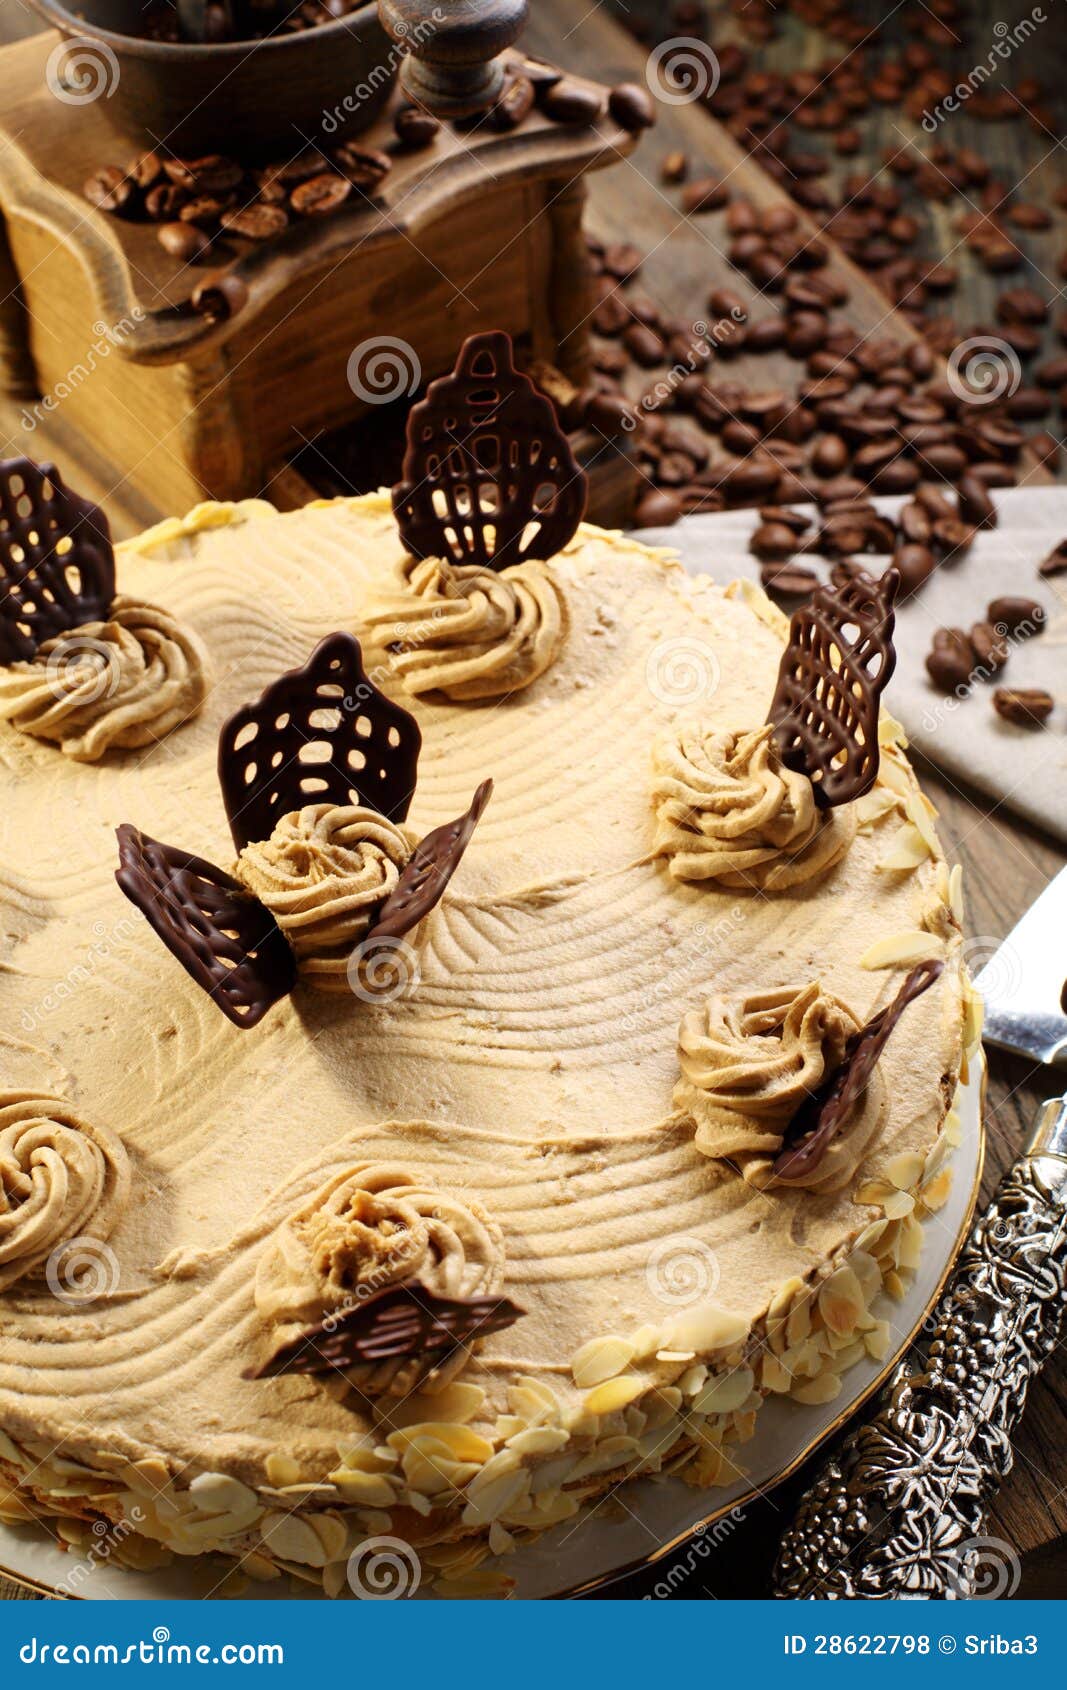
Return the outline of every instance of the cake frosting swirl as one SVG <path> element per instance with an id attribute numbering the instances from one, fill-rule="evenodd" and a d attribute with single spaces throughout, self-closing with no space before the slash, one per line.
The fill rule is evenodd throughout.
<path id="1" fill-rule="evenodd" d="M 687 1012 L 679 1032 L 680 1079 L 674 1093 L 675 1104 L 694 1118 L 696 1147 L 706 1155 L 736 1165 L 750 1185 L 804 1185 L 823 1190 L 839 1190 L 852 1177 L 877 1128 L 884 1110 L 884 1089 L 876 1074 L 859 1110 L 810 1174 L 789 1178 L 774 1175 L 773 1162 L 783 1148 L 788 1126 L 803 1102 L 841 1062 L 848 1038 L 860 1025 L 847 1007 L 815 981 L 803 986 L 776 988 L 735 997 L 712 996 L 703 1009 Z"/>
<path id="2" fill-rule="evenodd" d="M 323 1187 L 274 1233 L 256 1273 L 255 1300 L 259 1314 L 281 1340 L 349 1310 L 391 1286 L 414 1280 L 436 1295 L 461 1298 L 495 1294 L 504 1282 L 504 1250 L 501 1229 L 478 1203 L 441 1191 L 406 1167 L 371 1162 L 356 1164 Z M 368 1395 L 409 1391 L 425 1371 L 419 1357 L 349 1370 L 349 1380 Z M 437 1373 L 434 1383 L 443 1385 L 460 1370 L 467 1356 L 460 1351 Z"/>
<path id="3" fill-rule="evenodd" d="M 320 990 L 346 991 L 350 954 L 368 932 L 374 914 L 395 888 L 414 846 L 404 831 L 376 812 L 362 807 L 312 804 L 281 817 L 267 841 L 248 843 L 239 856 L 234 873 L 271 911 L 296 954 L 302 978 Z"/>
<path id="4" fill-rule="evenodd" d="M 0 1091 L 0 1292 L 22 1279 L 38 1276 L 52 1257 L 58 1277 L 74 1295 L 78 1294 L 77 1275 L 54 1256 L 63 1244 L 89 1233 L 98 1244 L 107 1238 L 126 1206 L 130 1181 L 128 1157 L 118 1137 L 83 1120 L 64 1100 L 27 1091 Z"/>
<path id="5" fill-rule="evenodd" d="M 498 571 L 475 565 L 457 566 L 441 559 L 409 560 L 401 593 L 373 605 L 365 619 L 368 630 L 389 646 L 391 668 L 411 694 L 440 692 L 457 701 L 499 697 L 528 687 L 552 665 L 566 638 L 568 619 L 566 600 L 551 566 L 535 559 Z"/>
<path id="6" fill-rule="evenodd" d="M 850 805 L 824 812 L 817 807 L 809 776 L 782 765 L 769 724 L 742 734 L 687 723 L 661 737 L 654 746 L 652 796 L 656 814 L 655 848 L 676 878 L 696 881 L 711 880 L 727 887 L 775 892 L 802 884 L 827 870 L 844 855 L 856 833 L 856 821 Z"/>
<path id="7" fill-rule="evenodd" d="M 197 713 L 206 696 L 208 663 L 206 651 L 198 637 L 165 610 L 121 596 L 114 600 L 107 620 L 87 624 L 43 643 L 32 661 L 20 661 L 0 670 L 0 716 L 28 735 L 58 743 L 67 755 L 78 761 L 95 762 L 110 749 L 134 749 L 150 746 Z"/>

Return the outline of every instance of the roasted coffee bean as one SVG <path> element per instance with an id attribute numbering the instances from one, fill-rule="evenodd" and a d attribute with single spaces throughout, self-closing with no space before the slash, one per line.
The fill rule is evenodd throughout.
<path id="1" fill-rule="evenodd" d="M 638 528 L 652 528 L 672 525 L 678 520 L 682 512 L 681 500 L 678 495 L 659 488 L 651 488 L 644 492 L 639 499 L 634 512 L 634 525 Z"/>
<path id="2" fill-rule="evenodd" d="M 783 560 L 793 556 L 796 549 L 796 536 L 790 528 L 781 522 L 764 521 L 754 531 L 749 542 L 749 550 L 757 557 L 764 560 Z"/>
<path id="3" fill-rule="evenodd" d="M 180 217 L 181 210 L 190 200 L 187 191 L 168 182 L 162 182 L 150 190 L 145 197 L 144 208 L 149 221 L 158 222 L 172 221 Z"/>
<path id="4" fill-rule="evenodd" d="M 898 514 L 897 521 L 903 538 L 909 543 L 924 545 L 928 543 L 931 533 L 931 521 L 928 513 L 917 500 L 911 500 L 902 506 Z"/>
<path id="5" fill-rule="evenodd" d="M 643 368 L 650 368 L 663 361 L 664 344 L 660 336 L 648 325 L 638 322 L 632 322 L 623 334 L 623 342 L 636 362 Z"/>
<path id="6" fill-rule="evenodd" d="M 329 216 L 339 209 L 352 193 L 352 182 L 346 177 L 325 172 L 294 187 L 290 196 L 291 209 L 298 215 L 312 218 Z"/>
<path id="7" fill-rule="evenodd" d="M 194 311 L 213 323 L 221 323 L 235 316 L 247 304 L 248 290 L 243 281 L 233 273 L 222 272 L 205 278 L 198 283 L 191 294 L 190 303 Z"/>
<path id="8" fill-rule="evenodd" d="M 1037 601 L 1025 596 L 1005 595 L 990 601 L 987 608 L 987 620 L 1003 628 L 1014 639 L 1030 637 L 1043 631 L 1047 620 L 1045 608 Z"/>
<path id="9" fill-rule="evenodd" d="M 746 325 L 741 343 L 742 349 L 757 354 L 764 354 L 778 349 L 784 344 L 785 334 L 785 321 L 777 315 L 764 317 Z"/>
<path id="10" fill-rule="evenodd" d="M 417 106 L 405 106 L 394 115 L 393 126 L 398 141 L 405 152 L 420 150 L 432 144 L 441 130 L 440 122 L 425 109 Z"/>
<path id="11" fill-rule="evenodd" d="M 637 276 L 642 266 L 643 255 L 637 247 L 630 243 L 618 242 L 606 246 L 602 256 L 604 269 L 612 277 L 621 282 L 626 282 Z"/>
<path id="12" fill-rule="evenodd" d="M 618 292 L 612 292 L 600 301 L 592 316 L 592 328 L 597 334 L 610 338 L 620 336 L 632 322 L 632 315 L 625 301 Z"/>
<path id="13" fill-rule="evenodd" d="M 534 105 L 534 88 L 530 79 L 518 72 L 505 73 L 504 84 L 494 104 L 485 115 L 488 127 L 499 134 L 518 128 L 530 114 Z"/>
<path id="14" fill-rule="evenodd" d="M 724 510 L 726 502 L 724 497 L 717 489 L 709 489 L 695 483 L 680 490 L 679 495 L 681 514 L 714 513 Z"/>
<path id="15" fill-rule="evenodd" d="M 608 107 L 610 114 L 620 126 L 628 131 L 636 133 L 654 126 L 656 119 L 655 106 L 648 89 L 635 83 L 622 83 L 613 88 L 609 96 Z"/>
<path id="16" fill-rule="evenodd" d="M 664 157 L 661 167 L 661 181 L 668 186 L 678 185 L 685 181 L 688 171 L 688 160 L 686 154 L 680 150 L 676 150 L 669 153 Z"/>
<path id="17" fill-rule="evenodd" d="M 336 169 L 351 185 L 366 191 L 377 187 L 392 168 L 392 162 L 387 153 L 378 149 L 360 146 L 353 142 L 347 142 L 334 149 L 332 156 Z M 320 173 L 308 180 L 321 181 Z M 296 204 L 296 189 L 291 198 Z"/>
<path id="18" fill-rule="evenodd" d="M 765 565 L 761 570 L 761 585 L 768 591 L 780 597 L 804 599 L 810 596 L 819 583 L 817 574 L 805 565 L 794 563 Z"/>
<path id="19" fill-rule="evenodd" d="M 257 203 L 225 213 L 220 220 L 223 227 L 233 234 L 256 241 L 268 240 L 277 236 L 288 226 L 289 219 L 286 210 L 282 206 Z"/>
<path id="20" fill-rule="evenodd" d="M 897 495 L 913 491 L 920 478 L 920 471 L 918 465 L 908 457 L 900 455 L 889 460 L 875 470 L 871 477 L 871 486 L 880 493 Z"/>
<path id="21" fill-rule="evenodd" d="M 972 548 L 976 531 L 965 522 L 956 517 L 940 517 L 933 520 L 932 539 L 941 552 L 945 561 L 957 561 Z"/>
<path id="22" fill-rule="evenodd" d="M 157 240 L 167 254 L 184 264 L 196 262 L 210 250 L 211 240 L 193 223 L 180 221 L 161 224 L 157 230 Z"/>
<path id="23" fill-rule="evenodd" d="M 1013 393 L 1006 396 L 1003 402 L 1009 418 L 1027 421 L 1042 420 L 1049 414 L 1052 403 L 1050 396 L 1039 387 L 1020 387 Z"/>
<path id="24" fill-rule="evenodd" d="M 1058 543 L 1040 564 L 1038 570 L 1039 575 L 1045 578 L 1057 576 L 1067 571 L 1067 538 Z"/>
<path id="25" fill-rule="evenodd" d="M 982 678 L 998 673 L 1008 661 L 1009 647 L 1000 626 L 987 621 L 974 624 L 970 631 L 970 642 L 978 660 Z"/>
<path id="26" fill-rule="evenodd" d="M 923 464 L 938 477 L 953 481 L 962 476 L 967 467 L 967 455 L 960 447 L 947 443 L 922 446 L 916 443 L 913 447 L 917 452 Z M 968 519 L 977 525 L 979 518 L 970 515 Z M 963 508 L 961 495 L 961 513 Z"/>
<path id="27" fill-rule="evenodd" d="M 125 174 L 139 189 L 146 192 L 157 184 L 163 176 L 163 159 L 157 152 L 149 151 L 131 160 L 127 166 Z"/>
<path id="28" fill-rule="evenodd" d="M 721 179 L 714 177 L 703 177 L 687 185 L 683 191 L 681 202 L 682 210 L 688 215 L 696 215 L 720 209 L 727 204 L 731 191 Z"/>
<path id="29" fill-rule="evenodd" d="M 915 542 L 908 542 L 898 547 L 894 554 L 893 560 L 900 573 L 904 594 L 909 595 L 917 591 L 936 569 L 937 565 L 934 553 L 928 546 Z"/>
<path id="30" fill-rule="evenodd" d="M 583 126 L 594 123 L 601 114 L 603 107 L 603 97 L 600 90 L 590 85 L 581 84 L 564 77 L 545 92 L 541 102 L 542 109 L 553 121 L 568 125 Z"/>
<path id="31" fill-rule="evenodd" d="M 98 209 L 114 215 L 119 214 L 130 205 L 135 190 L 133 182 L 122 170 L 114 166 L 104 166 L 94 172 L 83 184 L 83 193 L 86 199 Z"/>
<path id="32" fill-rule="evenodd" d="M 1051 714 L 1056 704 L 1050 693 L 1040 688 L 1017 689 L 997 688 L 993 695 L 993 705 L 998 715 L 1013 725 L 1029 728 L 1042 726 Z"/>
<path id="33" fill-rule="evenodd" d="M 759 508 L 759 515 L 762 522 L 784 525 L 796 536 L 803 536 L 812 526 L 811 518 L 787 506 L 775 505 L 766 505 Z"/>
<path id="34" fill-rule="evenodd" d="M 931 649 L 925 660 L 925 666 L 931 679 L 940 690 L 947 694 L 961 693 L 969 690 L 976 659 L 967 634 L 960 628 L 941 628 L 935 632 Z"/>
<path id="35" fill-rule="evenodd" d="M 758 229 L 758 215 L 751 202 L 745 199 L 736 199 L 731 202 L 727 208 L 724 221 L 727 232 L 732 235 L 748 234 Z"/>
<path id="36" fill-rule="evenodd" d="M 1067 386 L 1067 355 L 1059 355 L 1044 362 L 1035 369 L 1034 376 L 1040 387 L 1051 389 L 1061 389 Z"/>
<path id="37" fill-rule="evenodd" d="M 730 318 L 739 324 L 747 321 L 749 312 L 745 299 L 732 289 L 722 287 L 714 289 L 708 299 L 709 310 L 716 318 Z"/>
<path id="38" fill-rule="evenodd" d="M 843 439 L 839 436 L 829 434 L 823 436 L 818 442 L 812 455 L 812 468 L 819 476 L 836 476 L 844 470 L 848 462 L 848 449 Z"/>
<path id="39" fill-rule="evenodd" d="M 237 202 L 234 197 L 222 197 L 214 195 L 201 195 L 184 203 L 179 212 L 179 221 L 192 224 L 205 231 L 214 229 L 225 212 L 233 208 Z"/>
<path id="40" fill-rule="evenodd" d="M 776 488 L 779 478 L 779 470 L 772 460 L 752 457 L 728 470 L 722 477 L 720 485 L 728 499 L 740 503 L 752 503 L 766 497 Z"/>
<path id="41" fill-rule="evenodd" d="M 624 397 L 593 392 L 583 394 L 582 421 L 589 427 L 611 439 L 633 431 L 636 420 L 633 409 Z"/>
<path id="42" fill-rule="evenodd" d="M 999 322 L 1005 324 L 1015 322 L 1040 325 L 1046 320 L 1049 310 L 1048 302 L 1032 287 L 1016 287 L 1000 293 L 996 305 L 996 315 Z"/>
<path id="43" fill-rule="evenodd" d="M 722 429 L 722 441 L 728 450 L 743 457 L 761 443 L 763 432 L 760 428 L 732 416 L 725 423 Z"/>
<path id="44" fill-rule="evenodd" d="M 173 183 L 193 193 L 229 193 L 238 188 L 244 175 L 244 168 L 234 160 L 218 153 L 191 160 L 168 158 L 163 161 L 164 171 Z"/>
<path id="45" fill-rule="evenodd" d="M 960 479 L 958 489 L 958 513 L 961 520 L 973 527 L 995 527 L 997 521 L 996 508 L 985 486 L 972 475 L 966 474 Z"/>

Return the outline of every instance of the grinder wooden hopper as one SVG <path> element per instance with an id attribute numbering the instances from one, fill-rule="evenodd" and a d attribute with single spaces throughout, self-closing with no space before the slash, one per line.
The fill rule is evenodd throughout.
<path id="1" fill-rule="evenodd" d="M 582 223 L 586 172 L 612 164 L 633 149 L 637 124 L 616 122 L 606 87 L 567 77 L 563 100 L 548 67 L 528 61 L 517 42 L 528 8 L 517 0 L 382 0 L 382 74 L 373 80 L 373 114 L 357 145 L 389 154 L 391 167 L 377 184 L 359 187 L 333 216 L 296 218 L 277 239 L 256 243 L 216 232 L 210 252 L 195 265 L 165 252 L 151 223 L 93 207 L 82 192 L 87 172 L 108 162 L 122 166 L 153 143 L 168 156 L 151 110 L 142 112 L 140 133 L 119 101 L 62 97 L 61 41 L 49 33 L 0 50 L 0 384 L 21 425 L 20 449 L 106 461 L 122 476 L 126 498 L 148 516 L 179 512 L 206 498 L 227 500 L 264 494 L 284 506 L 336 488 L 387 432 L 383 394 L 392 392 L 402 412 L 426 383 L 451 367 L 464 336 L 479 330 L 506 329 L 515 341 L 517 359 L 558 396 L 590 382 L 587 323 L 591 305 Z M 585 427 L 578 407 L 572 444 L 590 474 L 590 515 L 604 522 L 624 521 L 634 482 L 618 429 Z M 329 155 L 360 95 L 341 85 L 314 135 L 289 135 L 287 155 L 308 144 Z M 441 122 L 429 145 L 408 149 L 397 139 L 395 113 L 415 103 Z M 519 122 L 501 107 L 520 70 L 529 71 L 539 98 Z M 50 19 L 65 10 L 54 0 L 34 0 Z M 242 144 L 238 113 L 230 150 Z M 386 463 L 375 480 L 395 480 Z M 383 103 L 381 76 L 393 83 Z"/>

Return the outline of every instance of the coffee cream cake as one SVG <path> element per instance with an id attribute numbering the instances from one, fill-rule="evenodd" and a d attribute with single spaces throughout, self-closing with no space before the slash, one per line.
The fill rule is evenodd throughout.
<path id="1" fill-rule="evenodd" d="M 356 1546 L 382 1534 L 409 1542 L 443 1595 L 507 1591 L 507 1554 L 635 1475 L 677 1474 L 697 1487 L 729 1482 L 768 1395 L 829 1403 L 859 1357 L 886 1355 L 892 1326 L 870 1309 L 879 1291 L 899 1295 L 949 1186 L 956 1086 L 977 1043 L 976 1002 L 962 972 L 959 870 L 948 871 L 898 728 L 882 711 L 875 783 L 850 803 L 820 809 L 809 776 L 785 765 L 767 723 L 790 625 L 757 589 L 688 577 L 668 555 L 585 524 L 552 556 L 493 570 L 410 556 L 385 493 L 277 513 L 264 502 L 203 506 L 117 547 L 117 587 L 182 630 L 212 676 L 182 722 L 148 745 L 109 748 L 93 762 L 10 721 L 0 727 L 5 796 L 0 854 L 0 1510 L 7 1521 L 41 1520 L 72 1547 L 90 1543 L 94 1521 L 126 1522 L 117 1556 L 140 1568 L 218 1551 L 254 1580 L 290 1574 L 341 1594 Z M 223 725 L 337 632 L 358 637 L 370 685 L 416 718 L 422 742 L 410 815 L 400 824 L 365 806 L 296 805 L 240 853 L 228 840 L 215 755 Z M 115 829 L 124 823 L 225 868 L 278 922 L 296 969 L 254 1026 L 239 1027 L 174 959 L 116 882 Z M 485 780 L 495 784 L 441 900 L 388 949 L 387 980 L 351 959 L 425 836 L 462 815 Z M 938 964 L 817 1155 L 798 1153 L 790 1123 L 863 1041 L 860 1032 L 927 960 Z M 433 1312 L 476 1309 L 453 1347 L 363 1349 L 351 1334 L 410 1286 Z"/>

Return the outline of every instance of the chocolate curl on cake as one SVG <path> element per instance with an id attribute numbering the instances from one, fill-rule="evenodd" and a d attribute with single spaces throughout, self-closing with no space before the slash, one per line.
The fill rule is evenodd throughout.
<path id="1" fill-rule="evenodd" d="M 893 606 L 900 581 L 899 571 L 890 566 L 878 580 L 863 572 L 837 587 L 820 586 L 807 603 L 792 613 L 789 642 L 781 660 L 776 690 L 767 719 L 774 727 L 774 738 L 786 767 L 808 774 L 817 804 L 825 810 L 861 797 L 875 782 L 879 765 L 878 718 L 880 697 L 894 670 L 896 659 L 892 638 L 895 620 Z"/>
<path id="2" fill-rule="evenodd" d="M 211 863 L 153 839 L 126 823 L 117 829 L 120 863 L 115 879 L 128 898 L 139 908 L 165 945 L 236 1026 L 255 1027 L 272 1005 L 290 992 L 297 976 L 294 956 L 272 914 L 235 879 Z"/>
<path id="3" fill-rule="evenodd" d="M 258 701 L 235 712 L 220 732 L 218 769 L 225 807 L 235 845 L 240 850 L 251 841 L 267 840 L 279 818 L 307 803 L 360 804 L 398 823 L 406 818 L 415 789 L 422 734 L 410 713 L 380 692 L 365 672 L 358 640 L 339 631 L 322 640 L 303 667 L 288 672 L 264 691 Z"/>
<path id="4" fill-rule="evenodd" d="M 435 1366 L 442 1366 L 456 1350 L 511 1326 L 526 1312 L 506 1297 L 450 1298 L 432 1292 L 415 1279 L 371 1295 L 346 1312 L 307 1329 L 282 1345 L 264 1365 L 243 1375 L 251 1380 L 292 1374 L 327 1375 L 363 1366 L 374 1367 L 384 1362 L 430 1356 Z"/>
<path id="5" fill-rule="evenodd" d="M 268 841 L 278 820 L 306 805 L 361 806 L 395 822 L 405 819 L 415 790 L 421 734 L 414 717 L 375 688 L 364 670 L 359 642 L 340 631 L 322 640 L 304 667 L 288 672 L 224 724 L 219 737 L 218 774 L 232 835 L 240 852 L 249 842 Z M 267 906 L 229 873 L 181 849 L 152 839 L 127 823 L 118 828 L 120 866 L 115 879 L 173 954 L 237 1027 L 252 1028 L 296 983 L 297 965 L 289 943 Z M 492 780 L 481 783 L 467 812 L 419 842 L 390 894 L 376 912 L 359 952 L 410 932 L 438 903 L 464 854 L 492 791 Z"/>
<path id="6" fill-rule="evenodd" d="M 0 664 L 32 660 L 43 643 L 87 624 L 106 620 L 116 593 L 115 561 L 107 518 L 99 507 L 67 489 L 58 470 L 51 464 L 39 465 L 24 457 L 0 462 Z"/>
<path id="7" fill-rule="evenodd" d="M 393 507 L 403 546 L 418 558 L 443 558 L 457 565 L 478 565 L 498 571 L 531 558 L 547 559 L 556 555 L 574 535 L 586 508 L 587 483 L 550 403 L 514 365 L 511 337 L 501 330 L 468 337 L 453 372 L 430 383 L 425 398 L 410 410 L 402 480 L 393 488 Z"/>
<path id="8" fill-rule="evenodd" d="M 887 1042 L 906 1008 L 936 982 L 943 972 L 944 962 L 928 959 L 911 970 L 894 999 L 847 1040 L 842 1061 L 803 1102 L 787 1128 L 784 1146 L 772 1166 L 775 1176 L 784 1179 L 804 1178 L 814 1172 L 861 1098 Z"/>

